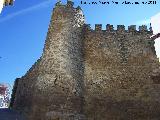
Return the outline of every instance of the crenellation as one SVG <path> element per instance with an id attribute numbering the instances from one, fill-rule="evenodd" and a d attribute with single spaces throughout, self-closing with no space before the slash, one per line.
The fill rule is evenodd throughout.
<path id="1" fill-rule="evenodd" d="M 140 35 L 141 33 L 145 33 L 147 36 L 147 34 L 149 35 L 153 34 L 152 28 L 151 28 L 148 30 L 146 25 L 139 26 L 139 30 L 136 29 L 136 25 L 132 25 L 128 26 L 128 30 L 125 29 L 125 25 L 117 25 L 117 29 L 114 29 L 114 26 L 109 24 L 106 25 L 106 30 L 102 30 L 102 24 L 95 24 L 95 28 L 93 29 L 92 29 L 90 24 L 85 24 L 85 27 L 84 27 L 86 30 L 95 32 L 97 31 L 101 32 L 100 31 L 104 33 L 104 34 L 107 33 L 114 32 L 118 32 L 118 34 L 124 33 L 122 34 L 126 33 L 124 34 L 128 35 L 126 34 L 131 33 L 135 35 Z"/>
<path id="2" fill-rule="evenodd" d="M 128 31 L 131 32 L 135 32 L 136 30 L 136 25 L 131 25 L 129 26 L 128 27 Z"/>
<path id="3" fill-rule="evenodd" d="M 113 25 L 107 24 L 106 26 L 106 30 L 109 31 L 113 31 L 114 29 Z"/>
<path id="4" fill-rule="evenodd" d="M 102 24 L 95 24 L 95 31 L 102 31 Z"/>
<path id="5" fill-rule="evenodd" d="M 55 7 L 61 6 L 62 5 L 61 1 L 58 1 L 55 5 Z"/>
<path id="6" fill-rule="evenodd" d="M 153 30 L 150 22 L 150 25 L 149 30 L 152 35 L 153 35 Z"/>
<path id="7" fill-rule="evenodd" d="M 74 4 L 75 3 L 69 0 L 67 2 L 67 7 L 73 7 Z"/>
<path id="8" fill-rule="evenodd" d="M 79 6 L 75 9 L 79 11 L 82 10 L 80 6 Z"/>
<path id="9" fill-rule="evenodd" d="M 123 25 L 117 25 L 117 31 L 125 31 L 125 26 Z"/>
<path id="10" fill-rule="evenodd" d="M 84 29 L 89 31 L 90 29 L 91 31 L 91 24 L 84 24 Z"/>
<path id="11" fill-rule="evenodd" d="M 139 30 L 140 32 L 144 32 L 148 31 L 147 26 L 145 25 L 141 25 L 143 26 L 139 26 Z"/>

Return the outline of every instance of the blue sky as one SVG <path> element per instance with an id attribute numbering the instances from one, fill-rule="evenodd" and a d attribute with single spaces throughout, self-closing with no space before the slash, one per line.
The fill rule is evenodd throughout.
<path id="1" fill-rule="evenodd" d="M 8 83 L 12 85 L 16 77 L 20 77 L 26 73 L 27 71 L 42 54 L 43 46 L 46 38 L 47 32 L 48 27 L 52 11 L 56 0 L 16 0 L 13 7 L 5 7 L 0 15 L 0 56 L 2 57 L 0 60 L 0 83 Z M 160 4 L 158 0 L 156 5 L 121 5 L 123 4 L 115 5 L 92 5 L 86 4 L 88 5 L 81 4 L 81 0 L 75 0 L 75 6 L 81 6 L 85 15 L 86 23 L 91 24 L 94 28 L 94 24 L 103 23 L 103 30 L 106 24 L 113 24 L 116 29 L 116 25 L 123 24 L 126 26 L 133 24 L 137 24 L 137 26 L 143 24 L 147 24 L 150 22 L 150 18 L 160 12 Z M 63 3 L 66 3 L 66 0 L 62 0 Z M 121 2 L 123 0 L 115 0 Z M 92 1 L 90 0 L 82 0 L 85 1 Z M 91 0 L 94 1 L 100 1 L 98 0 Z M 101 0 L 104 1 L 108 0 Z M 136 0 L 139 1 L 143 0 Z M 148 1 L 144 0 L 142 1 Z"/>

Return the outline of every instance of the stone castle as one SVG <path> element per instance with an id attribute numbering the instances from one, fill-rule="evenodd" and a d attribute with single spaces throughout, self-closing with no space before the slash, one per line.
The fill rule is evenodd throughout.
<path id="1" fill-rule="evenodd" d="M 57 2 L 53 11 L 42 56 L 35 63 L 25 75 L 15 80 L 10 107 L 23 113 L 27 118 L 27 120 L 160 120 L 160 74 L 159 70 L 160 66 L 158 58 L 157 58 L 154 46 L 154 40 L 149 37 L 153 35 L 152 27 L 148 30 L 146 26 L 142 25 L 137 31 L 135 25 L 129 26 L 127 31 L 123 25 L 118 25 L 116 31 L 111 24 L 106 24 L 106 30 L 102 30 L 102 24 L 95 24 L 95 29 L 91 29 L 90 25 L 84 23 L 85 19 L 82 11 L 80 7 L 75 8 L 72 1 L 68 0 L 66 5 Z"/>

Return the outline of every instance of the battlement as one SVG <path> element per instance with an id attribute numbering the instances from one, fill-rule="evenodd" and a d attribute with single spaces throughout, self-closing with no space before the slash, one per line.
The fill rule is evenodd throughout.
<path id="1" fill-rule="evenodd" d="M 96 24 L 95 26 L 95 30 L 98 31 L 102 30 L 102 24 Z"/>
<path id="2" fill-rule="evenodd" d="M 114 29 L 114 26 L 109 24 L 106 25 L 106 29 L 104 31 L 102 28 L 102 24 L 95 24 L 95 28 L 93 29 L 92 29 L 90 24 L 86 24 L 84 25 L 86 30 L 91 31 L 99 31 L 114 32 L 128 32 L 143 33 L 151 33 L 152 35 L 152 31 L 153 32 L 151 27 L 148 29 L 146 25 L 142 25 L 138 27 L 138 31 L 136 28 L 136 25 L 132 25 L 128 26 L 128 29 L 125 29 L 127 28 L 123 25 L 117 25 L 117 29 Z"/>
<path id="3" fill-rule="evenodd" d="M 69 0 L 67 0 L 67 4 L 65 5 L 63 5 L 61 1 L 59 1 L 55 4 L 56 8 L 58 6 L 60 6 L 73 7 L 74 4 L 75 3 Z"/>
<path id="4" fill-rule="evenodd" d="M 67 6 L 69 7 L 73 7 L 74 4 L 75 3 L 69 0 L 67 0 Z"/>
<path id="5" fill-rule="evenodd" d="M 67 3 L 68 4 L 64 4 L 59 0 L 57 3 L 56 1 L 55 8 L 52 10 L 57 11 L 55 10 L 60 11 L 64 11 L 64 16 L 65 16 L 70 13 L 71 14 L 73 14 L 73 12 L 78 12 L 82 11 L 81 7 L 80 6 L 74 7 L 74 2 L 68 0 Z M 60 16 L 62 15 L 60 14 L 59 14 Z M 58 13 L 57 12 L 57 14 L 58 14 Z"/>

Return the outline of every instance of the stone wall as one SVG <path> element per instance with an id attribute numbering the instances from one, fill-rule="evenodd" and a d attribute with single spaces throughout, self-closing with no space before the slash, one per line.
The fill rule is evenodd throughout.
<path id="1" fill-rule="evenodd" d="M 154 41 L 149 37 L 152 35 L 152 31 L 147 30 L 146 26 L 140 26 L 139 31 L 135 29 L 137 26 L 129 26 L 127 31 L 123 25 L 118 25 L 116 30 L 114 30 L 112 25 L 107 25 L 106 30 L 102 30 L 102 25 L 98 24 L 95 26 L 95 30 L 91 29 L 89 25 L 85 26 L 84 45 L 84 64 L 85 68 L 84 71 L 85 93 L 84 97 L 85 99 L 85 112 L 88 120 L 107 120 L 105 119 L 114 120 L 118 120 L 123 119 L 128 120 L 143 119 L 147 119 L 151 120 L 155 117 L 151 116 L 153 111 L 156 117 L 159 114 L 158 109 L 154 109 L 155 106 L 160 104 L 157 100 L 160 99 L 158 91 L 159 85 L 157 84 L 155 85 L 153 81 L 154 78 L 158 79 L 155 77 L 151 78 L 155 69 L 159 70 L 159 63 L 155 52 L 154 45 Z"/>
<path id="2" fill-rule="evenodd" d="M 91 29 L 89 25 L 84 24 L 84 16 L 80 7 L 74 8 L 72 2 L 68 0 L 67 5 L 63 5 L 59 2 L 57 2 L 52 15 L 42 56 L 40 58 L 23 77 L 19 79 L 13 106 L 13 109 L 17 109 L 28 116 L 28 120 L 48 120 L 52 119 L 71 120 L 85 120 L 86 118 L 89 120 L 150 120 L 156 120 L 160 119 L 159 112 L 159 108 L 154 108 L 160 105 L 159 101 L 160 97 L 159 74 L 159 64 L 154 47 L 154 41 L 151 40 L 152 30 L 147 30 L 146 26 L 140 26 L 138 31 L 134 25 L 128 27 L 126 31 L 123 25 L 118 25 L 116 30 L 109 23 L 106 27 L 106 30 L 102 30 L 102 24 L 95 24 L 95 30 Z"/>

